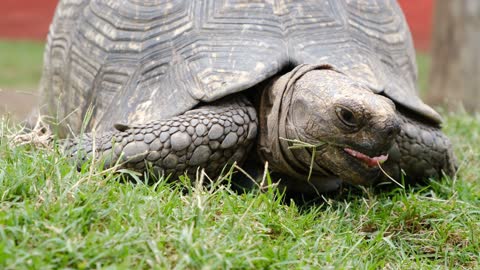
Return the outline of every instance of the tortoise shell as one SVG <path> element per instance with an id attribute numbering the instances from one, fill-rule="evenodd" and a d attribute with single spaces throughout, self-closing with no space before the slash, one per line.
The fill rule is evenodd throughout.
<path id="1" fill-rule="evenodd" d="M 62 0 L 58 5 L 48 38 L 41 88 L 49 113 L 70 126 L 73 131 L 79 131 L 89 108 L 93 108 L 87 129 L 108 130 L 117 122 L 131 123 L 162 119 L 183 113 L 201 102 L 208 102 L 250 88 L 289 67 L 301 64 L 328 64 L 356 79 L 374 92 L 384 94 L 400 105 L 439 124 L 440 116 L 420 100 L 416 88 L 417 70 L 411 36 L 402 11 L 395 0 L 144 0 Z"/>

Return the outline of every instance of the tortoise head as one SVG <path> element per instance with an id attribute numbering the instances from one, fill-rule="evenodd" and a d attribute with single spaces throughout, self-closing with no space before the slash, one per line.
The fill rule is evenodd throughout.
<path id="1" fill-rule="evenodd" d="M 282 96 L 283 107 L 279 113 L 285 116 L 279 118 L 279 148 L 272 151 L 281 151 L 282 159 L 270 160 L 271 164 L 279 161 L 286 164 L 274 164 L 274 168 L 287 168 L 283 172 L 292 175 L 292 171 L 299 173 L 306 179 L 309 174 L 320 180 L 325 176 L 336 176 L 345 181 L 352 184 L 365 184 L 372 183 L 381 173 L 379 165 L 387 160 L 389 150 L 392 146 L 400 129 L 399 122 L 397 118 L 394 103 L 389 99 L 373 92 L 345 74 L 326 68 L 309 70 L 297 77 L 288 89 L 290 93 Z"/>

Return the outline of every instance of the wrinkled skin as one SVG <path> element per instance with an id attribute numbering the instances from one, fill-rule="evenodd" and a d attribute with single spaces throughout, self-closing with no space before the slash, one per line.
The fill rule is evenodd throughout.
<path id="1" fill-rule="evenodd" d="M 399 126 L 393 102 L 382 96 L 373 93 L 369 90 L 359 85 L 344 75 L 331 70 L 314 70 L 304 75 L 295 85 L 294 101 L 290 108 L 287 126 L 287 133 L 290 139 L 296 139 L 315 145 L 319 145 L 316 150 L 315 163 L 326 171 L 330 171 L 344 180 L 353 184 L 367 184 L 379 173 L 378 166 L 371 167 L 361 160 L 354 157 L 346 152 L 344 148 L 350 148 L 372 157 L 386 155 L 399 131 Z M 311 157 L 306 157 L 299 155 L 298 157 L 308 167 L 311 162 Z"/>
<path id="2" fill-rule="evenodd" d="M 375 183 L 386 178 L 380 166 L 395 178 L 400 176 L 399 164 L 407 164 L 403 161 L 418 157 L 427 159 L 430 154 L 434 155 L 438 152 L 448 157 L 428 175 L 409 175 L 415 178 L 438 176 L 443 169 L 450 173 L 453 159 L 448 141 L 437 127 L 431 136 L 447 141 L 445 145 L 438 146 L 434 143 L 418 150 L 422 152 L 403 155 L 397 153 L 394 159 L 387 160 L 389 152 L 404 144 L 403 137 L 399 136 L 402 127 L 401 114 L 397 111 L 393 102 L 384 96 L 374 93 L 351 78 L 339 72 L 327 68 L 308 71 L 296 81 L 288 98 L 283 95 L 279 114 L 286 113 L 286 124 L 282 125 L 282 117 L 260 117 L 260 138 L 265 137 L 274 142 L 276 134 L 271 132 L 273 126 L 279 123 L 279 138 L 283 135 L 287 137 L 279 139 L 279 150 L 272 146 L 273 152 L 266 154 L 266 147 L 260 147 L 260 156 L 271 164 L 274 170 L 284 173 L 283 182 L 290 190 L 307 193 L 334 190 L 344 181 L 348 183 L 366 185 Z M 263 101 L 262 106 L 272 106 L 280 95 L 275 93 L 278 87 L 274 84 L 266 91 L 273 91 L 268 97 L 269 101 Z M 292 141 L 300 141 L 317 147 L 296 147 Z M 424 170 L 430 169 L 434 165 L 426 165 Z M 271 115 L 278 111 L 266 111 Z M 403 168 L 408 172 L 412 171 L 409 167 Z"/>

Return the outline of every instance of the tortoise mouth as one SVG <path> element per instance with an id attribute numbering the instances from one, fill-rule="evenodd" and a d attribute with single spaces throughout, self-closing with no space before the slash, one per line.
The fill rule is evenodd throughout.
<path id="1" fill-rule="evenodd" d="M 382 154 L 378 156 L 371 157 L 361 152 L 354 150 L 350 148 L 344 148 L 343 150 L 349 155 L 359 161 L 363 164 L 370 168 L 374 168 L 378 167 L 382 164 L 388 160 L 388 153 Z"/>

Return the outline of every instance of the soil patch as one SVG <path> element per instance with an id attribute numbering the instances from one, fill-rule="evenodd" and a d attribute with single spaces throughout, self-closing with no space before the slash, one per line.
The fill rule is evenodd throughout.
<path id="1" fill-rule="evenodd" d="M 0 117 L 11 116 L 11 120 L 18 121 L 24 120 L 33 109 L 34 109 L 38 102 L 38 97 L 37 93 L 8 90 L 4 90 L 0 89 Z"/>

